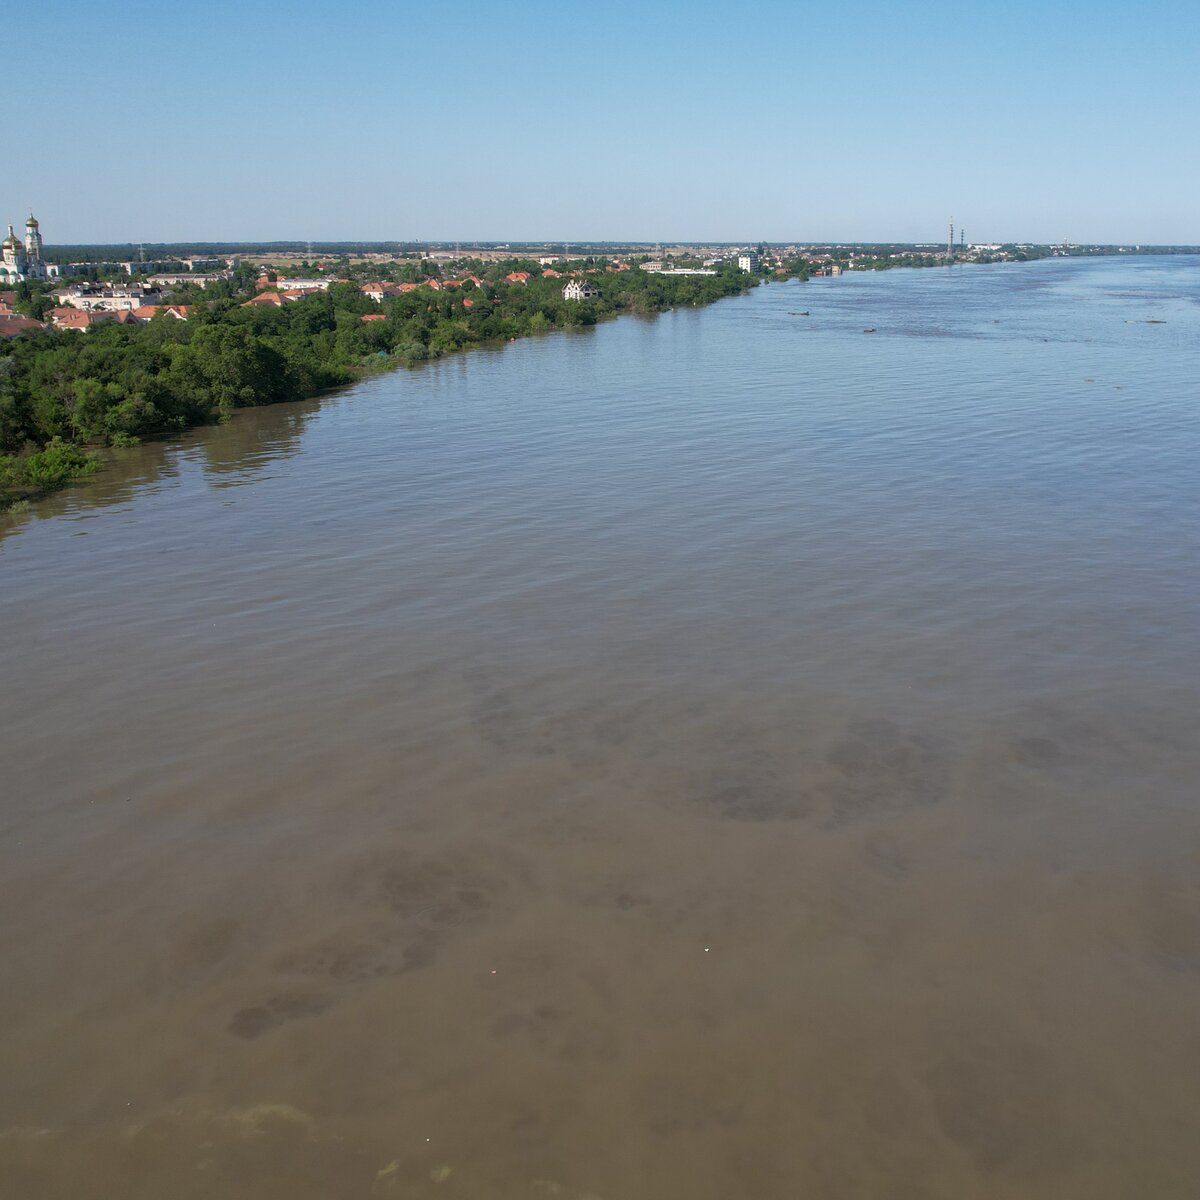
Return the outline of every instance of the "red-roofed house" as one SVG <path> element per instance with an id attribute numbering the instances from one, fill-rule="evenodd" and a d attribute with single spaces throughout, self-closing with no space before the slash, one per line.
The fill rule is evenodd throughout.
<path id="1" fill-rule="evenodd" d="M 365 322 L 384 321 L 388 319 L 386 315 L 381 313 L 368 313 L 360 316 L 360 321 Z"/>
<path id="2" fill-rule="evenodd" d="M 285 303 L 282 293 L 273 291 L 260 293 L 242 304 L 242 307 L 261 306 L 271 306 L 279 308 Z"/>
<path id="3" fill-rule="evenodd" d="M 519 283 L 523 285 L 527 283 L 531 277 L 529 272 L 514 272 L 507 274 L 504 278 L 505 282 L 514 284 Z"/>
<path id="4" fill-rule="evenodd" d="M 0 338 L 11 339 L 30 330 L 44 328 L 42 323 L 26 316 L 15 314 L 2 314 L 0 318 Z"/>
<path id="5" fill-rule="evenodd" d="M 177 320 L 186 320 L 190 314 L 192 306 L 186 305 L 145 305 L 132 310 L 133 317 L 143 322 L 147 322 L 160 312 Z"/>
<path id="6" fill-rule="evenodd" d="M 281 307 L 286 303 L 300 300 L 308 296 L 320 293 L 324 289 L 312 288 L 301 288 L 281 292 L 271 291 L 261 293 L 242 304 L 243 307 L 252 306 L 266 306 Z"/>
<path id="7" fill-rule="evenodd" d="M 55 328 L 85 331 L 100 323 L 137 324 L 143 323 L 130 311 L 112 311 L 79 309 L 71 306 L 50 309 L 50 317 Z"/>
<path id="8" fill-rule="evenodd" d="M 382 303 L 385 299 L 401 295 L 401 286 L 386 282 L 377 282 L 360 285 L 360 292 L 377 303 Z"/>

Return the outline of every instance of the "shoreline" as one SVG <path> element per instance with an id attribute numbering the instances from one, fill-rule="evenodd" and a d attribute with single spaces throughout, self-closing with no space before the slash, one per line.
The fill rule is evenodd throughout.
<path id="1" fill-rule="evenodd" d="M 182 427 L 150 433 L 123 443 L 94 440 L 80 443 L 56 437 L 31 454 L 0 458 L 0 515 L 24 513 L 36 503 L 105 469 L 107 451 L 144 443 L 169 442 L 188 432 L 225 423 L 243 409 L 316 399 L 338 394 L 374 377 L 402 369 L 411 370 L 442 359 L 483 348 L 496 349 L 535 337 L 584 329 L 629 315 L 655 316 L 678 307 L 705 307 L 723 299 L 745 294 L 768 280 L 748 273 L 745 283 L 736 291 L 717 294 L 685 304 L 676 302 L 641 313 L 632 305 L 606 311 L 582 311 L 580 324 L 557 325 L 548 324 L 513 334 L 429 348 L 420 358 L 377 352 L 345 368 L 353 376 L 338 382 L 253 403 L 220 405 L 208 413 L 206 419 L 192 421 Z M 14 460 L 24 465 L 26 482 L 4 477 L 6 466 L 11 474 Z M 68 333 L 67 337 L 76 338 L 93 334 Z"/>

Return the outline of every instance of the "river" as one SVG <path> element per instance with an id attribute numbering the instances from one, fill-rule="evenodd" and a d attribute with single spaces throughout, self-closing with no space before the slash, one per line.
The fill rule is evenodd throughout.
<path id="1" fill-rule="evenodd" d="M 378 377 L 332 397 L 251 412 L 170 443 L 119 451 L 103 475 L 0 521 L 0 1193 L 32 1200 L 297 1200 L 378 1196 L 566 1200 L 1166 1198 L 1193 1196 L 1200 1172 L 1200 1047 L 1200 620 L 1200 259 L 1163 256 L 871 273 L 771 285 L 716 305 L 528 340 Z"/>

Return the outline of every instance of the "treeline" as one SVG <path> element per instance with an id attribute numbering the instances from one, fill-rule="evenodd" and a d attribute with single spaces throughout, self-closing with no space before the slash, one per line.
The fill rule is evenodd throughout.
<path id="1" fill-rule="evenodd" d="M 554 329 L 588 326 L 617 312 L 657 313 L 675 306 L 705 304 L 752 287 L 757 280 L 729 268 L 714 276 L 664 276 L 633 270 L 582 275 L 602 289 L 599 299 L 567 302 L 561 294 L 566 278 L 532 278 L 525 284 L 506 284 L 494 278 L 502 272 L 538 268 L 517 262 L 488 266 L 489 278 L 454 288 L 422 286 L 377 305 L 354 283 L 335 283 L 326 291 L 281 305 L 243 305 L 256 288 L 244 273 L 230 286 L 181 289 L 176 297 L 193 305 L 187 321 L 161 313 L 144 326 L 101 322 L 87 331 L 34 330 L 0 345 L 0 505 L 55 488 L 89 467 L 88 447 L 128 445 L 227 417 L 236 408 L 304 398 L 350 382 L 373 369 L 415 364 L 478 344 L 517 338 Z"/>

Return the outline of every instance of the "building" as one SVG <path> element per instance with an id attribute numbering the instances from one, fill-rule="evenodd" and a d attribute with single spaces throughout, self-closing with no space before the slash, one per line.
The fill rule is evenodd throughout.
<path id="1" fill-rule="evenodd" d="M 87 331 L 99 324 L 110 323 L 139 325 L 145 322 L 131 311 L 90 310 L 72 307 L 59 307 L 50 310 L 49 315 L 54 328 L 66 330 Z"/>
<path id="2" fill-rule="evenodd" d="M 138 283 L 108 285 L 104 284 L 78 283 L 54 291 L 54 295 L 61 305 L 91 311 L 106 311 L 110 312 L 129 311 L 147 305 L 157 304 L 161 299 L 161 293 L 158 289 Z"/>
<path id="3" fill-rule="evenodd" d="M 210 284 L 230 278 L 228 272 L 200 274 L 183 272 L 170 272 L 150 275 L 148 282 L 157 287 L 172 287 L 187 284 L 194 284 L 203 289 Z"/>
<path id="4" fill-rule="evenodd" d="M 361 285 L 360 290 L 363 295 L 377 303 L 381 303 L 386 299 L 398 296 L 403 294 L 399 285 L 381 281 Z"/>
<path id="5" fill-rule="evenodd" d="M 744 272 L 756 272 L 759 268 L 759 258 L 756 252 L 752 251 L 738 255 L 738 268 Z"/>
<path id="6" fill-rule="evenodd" d="M 32 330 L 44 328 L 42 323 L 26 316 L 12 313 L 0 313 L 0 338 L 10 339 Z"/>
<path id="7" fill-rule="evenodd" d="M 326 291 L 332 283 L 346 281 L 322 277 L 315 278 L 279 278 L 277 284 L 280 289 L 289 291 L 308 290 L 315 290 Z"/>
<path id="8" fill-rule="evenodd" d="M 562 288 L 562 295 L 564 300 L 579 301 L 598 298 L 601 294 L 599 289 L 589 281 L 573 279 Z"/>
<path id="9" fill-rule="evenodd" d="M 38 222 L 31 212 L 25 224 L 26 230 L 24 244 L 16 237 L 12 224 L 8 225 L 8 235 L 0 245 L 0 285 L 29 280 L 42 280 L 60 275 L 58 265 L 45 263 L 42 256 L 43 245 Z"/>
<path id="10" fill-rule="evenodd" d="M 150 304 L 131 310 L 132 316 L 142 323 L 148 322 L 160 313 L 177 320 L 187 320 L 191 313 L 192 306 L 186 305 L 164 305 Z"/>

